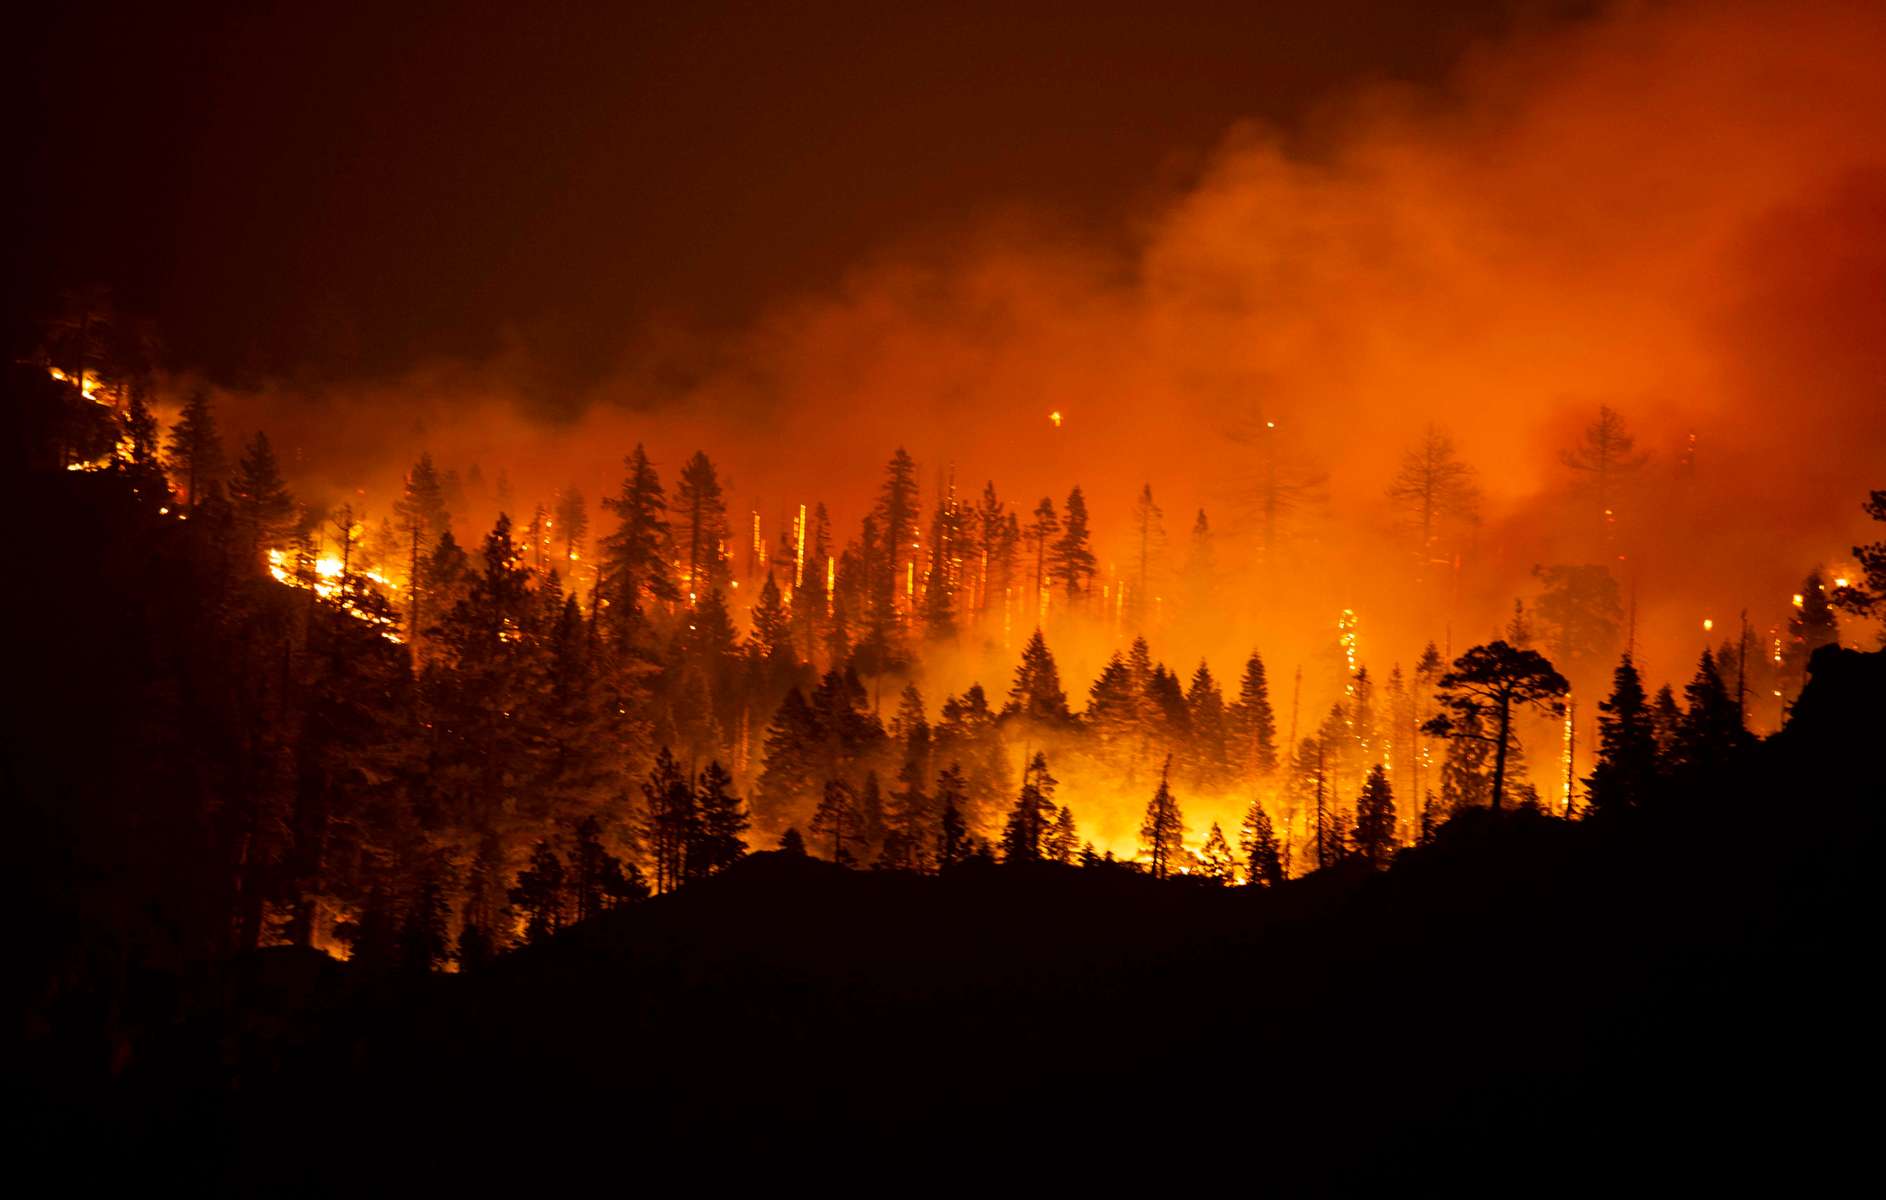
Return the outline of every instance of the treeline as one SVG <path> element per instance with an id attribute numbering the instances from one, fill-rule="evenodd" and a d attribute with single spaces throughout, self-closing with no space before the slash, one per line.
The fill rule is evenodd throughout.
<path id="1" fill-rule="evenodd" d="M 1631 807 L 1672 774 L 1716 770 L 1746 737 L 1747 647 L 1705 653 L 1681 703 L 1669 687 L 1648 698 L 1627 655 L 1604 708 L 1600 764 L 1553 803 L 1551 766 L 1529 761 L 1522 729 L 1559 719 L 1567 684 L 1541 652 L 1523 609 L 1501 639 L 1446 663 L 1431 644 L 1406 676 L 1398 665 L 1381 684 L 1357 664 L 1338 703 L 1294 746 L 1280 732 L 1265 660 L 1253 651 L 1228 694 L 1206 662 L 1184 677 L 1156 659 L 1143 636 L 1108 661 L 1076 711 L 1043 631 L 1045 613 L 1133 607 L 1145 594 L 1098 592 L 1082 491 L 1019 515 L 988 485 L 974 505 L 945 494 L 921 535 L 914 461 L 899 449 L 855 538 L 837 546 L 821 505 L 771 547 L 756 545 L 744 575 L 760 582 L 742 625 L 723 485 L 705 453 L 686 461 L 670 493 L 640 446 L 595 524 L 575 489 L 536 509 L 521 533 L 508 514 L 468 547 L 454 531 L 451 478 L 422 456 L 381 523 L 297 504 L 262 433 L 228 457 L 208 396 L 196 394 L 164 438 L 138 391 L 113 406 L 40 376 L 38 395 L 116 433 L 96 460 L 58 449 L 60 504 L 101 549 L 100 574 L 176 619 L 117 640 L 125 656 L 85 689 L 131 688 L 95 816 L 125 840 L 163 829 L 166 869 L 199 879 L 185 924 L 218 954 L 275 941 L 342 946 L 365 964 L 474 968 L 513 944 L 720 871 L 754 846 L 804 851 L 860 866 L 929 872 L 994 861 L 1122 866 L 1090 845 L 1054 771 L 1108 778 L 1146 807 L 1134 869 L 1264 885 L 1351 858 L 1379 866 L 1463 809 L 1527 804 L 1572 816 L 1581 787 L 1596 812 Z M 990 629 L 1031 629 L 1005 694 L 973 686 L 932 708 L 910 678 L 927 649 Z M 1607 580 L 1550 580 L 1545 614 L 1563 631 L 1603 609 Z M 1791 629 L 1791 655 L 1837 638 L 1826 589 L 1809 588 Z M 1239 829 L 1187 829 L 1181 799 L 1199 793 L 1248 799 Z M 1138 510 L 1144 540 L 1157 516 L 1148 488 Z"/>

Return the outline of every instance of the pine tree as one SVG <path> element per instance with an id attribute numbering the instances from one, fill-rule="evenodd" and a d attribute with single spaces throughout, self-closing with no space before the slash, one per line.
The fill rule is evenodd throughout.
<path id="1" fill-rule="evenodd" d="M 832 862 L 842 865 L 852 865 L 856 860 L 856 852 L 860 838 L 861 820 L 855 790 L 841 779 L 828 779 L 810 828 L 815 837 L 830 838 Z"/>
<path id="2" fill-rule="evenodd" d="M 726 589 L 732 578 L 724 552 L 728 529 L 724 496 L 715 468 L 704 452 L 697 451 L 682 468 L 677 489 L 674 515 L 679 527 L 685 574 L 680 584 L 691 602 L 714 589 Z"/>
<path id="3" fill-rule="evenodd" d="M 1582 477 L 1592 501 L 1591 511 L 1599 520 L 1608 538 L 1614 526 L 1622 486 L 1647 462 L 1647 456 L 1636 452 L 1633 439 L 1626 430 L 1622 417 L 1608 406 L 1601 406 L 1597 417 L 1586 429 L 1579 445 L 1560 453 L 1561 462 Z"/>
<path id="4" fill-rule="evenodd" d="M 564 569 L 575 587 L 577 566 L 587 545 L 589 520 L 585 496 L 572 484 L 558 495 L 554 515 L 555 540 L 560 546 Z"/>
<path id="5" fill-rule="evenodd" d="M 1079 845 L 1076 822 L 1070 807 L 1062 806 L 1058 811 L 1052 824 L 1043 841 L 1042 856 L 1045 861 L 1066 865 L 1073 863 Z"/>
<path id="6" fill-rule="evenodd" d="M 679 886 L 685 877 L 686 853 L 689 843 L 697 838 L 698 814 L 693 786 L 666 745 L 659 749 L 649 776 L 641 785 L 644 801 L 642 820 L 643 843 L 654 866 L 653 888 L 656 893 L 666 893 Z"/>
<path id="7" fill-rule="evenodd" d="M 1650 717 L 1651 729 L 1657 745 L 1657 756 L 1662 764 L 1674 764 L 1680 752 L 1681 729 L 1683 722 L 1683 714 L 1670 686 L 1666 683 L 1658 690 L 1652 703 Z"/>
<path id="8" fill-rule="evenodd" d="M 1788 622 L 1783 668 L 1792 696 L 1798 696 L 1805 682 L 1812 654 L 1821 647 L 1838 643 L 1838 624 L 1822 572 L 1817 567 L 1805 579 Z"/>
<path id="9" fill-rule="evenodd" d="M 563 926 L 566 912 L 566 881 L 564 864 L 548 838 L 539 841 L 533 850 L 529 867 L 519 874 L 516 885 L 510 892 L 511 902 L 526 915 L 525 937 L 528 944 L 538 944 L 555 935 Z"/>
<path id="10" fill-rule="evenodd" d="M 625 461 L 627 471 L 618 496 L 604 500 L 604 506 L 617 517 L 617 527 L 601 544 L 601 596 L 609 609 L 613 626 L 620 638 L 636 637 L 651 605 L 674 602 L 680 595 L 667 569 L 671 539 L 665 496 L 658 476 L 640 444 Z"/>
<path id="11" fill-rule="evenodd" d="M 960 865 L 968 859 L 970 847 L 970 834 L 962 809 L 965 799 L 962 772 L 953 764 L 937 777 L 935 802 L 939 810 L 936 846 L 938 867 L 945 870 Z"/>
<path id="12" fill-rule="evenodd" d="M 1854 546 L 1851 551 L 1861 570 L 1862 577 L 1836 589 L 1832 599 L 1836 607 L 1859 616 L 1872 615 L 1886 605 L 1886 538 L 1878 542 Z M 1886 522 L 1886 489 L 1872 491 L 1862 509 L 1876 522 Z"/>
<path id="13" fill-rule="evenodd" d="M 1240 847 L 1243 852 L 1249 883 L 1260 886 L 1276 886 L 1283 881 L 1283 869 L 1280 850 L 1271 819 L 1261 802 L 1254 799 L 1245 814 L 1240 832 Z"/>
<path id="14" fill-rule="evenodd" d="M 448 935 L 449 909 L 438 863 L 429 863 L 420 872 L 416 888 L 402 917 L 399 935 L 399 956 L 403 967 L 411 973 L 424 974 L 433 971 L 445 962 L 449 954 Z"/>
<path id="15" fill-rule="evenodd" d="M 1404 453 L 1401 464 L 1386 491 L 1389 499 L 1417 534 L 1416 557 L 1424 578 L 1434 557 L 1434 542 L 1441 523 L 1450 518 L 1471 518 L 1477 510 L 1480 498 L 1473 468 L 1459 460 L 1451 439 L 1434 424 L 1427 425 L 1420 445 Z"/>
<path id="16" fill-rule="evenodd" d="M 170 494 L 169 483 L 163 468 L 158 423 L 145 401 L 142 388 L 133 388 L 125 416 L 124 438 L 129 444 L 129 454 L 120 453 L 116 463 L 117 468 L 127 474 L 135 491 L 148 502 L 168 501 Z"/>
<path id="17" fill-rule="evenodd" d="M 1056 583 L 1064 593 L 1071 607 L 1091 589 L 1091 583 L 1096 570 L 1096 559 L 1090 544 L 1091 539 L 1087 506 L 1081 488 L 1076 485 L 1067 498 L 1059 537 L 1054 541 L 1052 559 L 1052 574 Z"/>
<path id="18" fill-rule="evenodd" d="M 758 602 L 752 607 L 750 643 L 761 660 L 772 662 L 790 662 L 793 654 L 791 627 L 792 615 L 784 604 L 781 592 L 770 569 L 763 584 Z"/>
<path id="19" fill-rule="evenodd" d="M 1228 715 L 1222 694 L 1206 662 L 1201 659 L 1185 696 L 1189 738 L 1187 763 L 1194 786 L 1215 787 L 1225 780 L 1230 773 L 1228 745 Z"/>
<path id="20" fill-rule="evenodd" d="M 1650 710 L 1640 675 L 1630 655 L 1625 654 L 1614 671 L 1611 695 L 1599 704 L 1599 758 L 1587 782 L 1588 801 L 1594 814 L 1607 817 L 1643 805 L 1656 784 L 1658 747 Z"/>
<path id="21" fill-rule="evenodd" d="M 1448 711 L 1430 721 L 1425 728 L 1432 735 L 1446 738 L 1489 740 L 1494 748 L 1491 805 L 1496 810 L 1502 806 L 1509 754 L 1513 745 L 1512 719 L 1516 708 L 1534 708 L 1562 717 L 1569 684 L 1541 654 L 1497 641 L 1470 648 L 1438 682 L 1438 702 Z M 1468 721 L 1483 718 L 1492 722 L 1492 730 L 1470 729 Z"/>
<path id="22" fill-rule="evenodd" d="M 1149 863 L 1149 869 L 1154 878 L 1165 878 L 1183 853 L 1183 821 L 1179 806 L 1169 787 L 1170 759 L 1168 755 L 1156 792 L 1149 802 L 1140 832 L 1141 848 Z"/>
<path id="23" fill-rule="evenodd" d="M 1072 718 L 1053 656 L 1046 644 L 1041 630 L 1036 628 L 1025 647 L 1003 713 L 1004 717 L 1018 717 L 1050 727 L 1066 726 Z"/>
<path id="24" fill-rule="evenodd" d="M 1577 675 L 1588 664 L 1594 664 L 1614 652 L 1624 614 L 1617 581 L 1603 564 L 1589 565 L 1536 566 L 1532 572 L 1545 589 L 1533 608 L 1545 634 L 1545 642 L 1555 661 Z"/>
<path id="25" fill-rule="evenodd" d="M 208 391 L 199 387 L 189 394 L 178 422 L 172 429 L 169 440 L 169 466 L 172 473 L 184 486 L 186 508 L 193 510 L 202 503 L 224 476 L 226 467 L 225 453 Z"/>
<path id="26" fill-rule="evenodd" d="M 1183 600 L 1186 612 L 1195 616 L 1215 612 L 1217 608 L 1216 600 L 1219 592 L 1220 572 L 1216 552 L 1214 535 L 1204 509 L 1197 512 L 1191 532 L 1182 573 Z"/>
<path id="27" fill-rule="evenodd" d="M 1371 865 L 1378 868 L 1386 865 L 1393 852 L 1396 815 L 1391 786 L 1383 767 L 1378 763 L 1371 769 L 1357 802 L 1351 841 L 1358 855 Z"/>
<path id="28" fill-rule="evenodd" d="M 698 818 L 692 825 L 693 839 L 686 851 L 686 868 L 690 878 L 700 878 L 723 871 L 746 855 L 745 835 L 750 824 L 741 800 L 732 790 L 732 775 L 717 761 L 711 761 L 700 775 L 698 794 Z"/>
<path id="29" fill-rule="evenodd" d="M 1155 581 L 1155 566 L 1164 549 L 1166 536 L 1163 524 L 1163 512 L 1154 500 L 1150 483 L 1144 485 L 1135 502 L 1133 513 L 1135 564 L 1135 580 L 1129 608 L 1133 629 L 1145 629 L 1150 616 L 1150 604 Z"/>
<path id="30" fill-rule="evenodd" d="M 1046 615 L 1046 588 L 1051 577 L 1049 573 L 1049 555 L 1055 536 L 1060 532 L 1060 523 L 1052 499 L 1044 496 L 1033 513 L 1026 534 L 1027 540 L 1032 547 L 1035 560 L 1033 575 L 1034 584 L 1033 592 L 1036 608 L 1035 619 L 1038 623 Z"/>
<path id="31" fill-rule="evenodd" d="M 259 570 L 265 563 L 264 552 L 286 541 L 296 523 L 297 507 L 283 480 L 272 448 L 265 434 L 258 432 L 245 448 L 229 490 L 234 522 L 242 541 L 241 549 L 246 560 Z"/>
<path id="32" fill-rule="evenodd" d="M 1025 768 L 1022 788 L 1006 820 L 1001 841 L 1003 862 L 1010 864 L 1036 862 L 1043 857 L 1043 841 L 1058 813 L 1052 799 L 1057 782 L 1048 772 L 1045 755 L 1037 752 Z"/>
<path id="33" fill-rule="evenodd" d="M 1221 886 L 1228 886 L 1235 881 L 1235 859 L 1219 823 L 1214 821 L 1199 855 L 1201 875 L 1206 879 Z"/>
<path id="34" fill-rule="evenodd" d="M 1706 648 L 1702 653 L 1696 674 L 1685 689 L 1685 711 L 1677 731 L 1677 764 L 1688 771 L 1708 773 L 1720 770 L 1743 744 L 1745 734 L 1736 705 L 1724 685 L 1712 653 Z"/>
<path id="35" fill-rule="evenodd" d="M 446 506 L 443 486 L 429 453 L 423 453 L 405 476 L 402 495 L 393 505 L 398 528 L 407 543 L 406 567 L 409 640 L 417 644 L 429 621 L 435 621 L 437 613 L 450 611 L 433 593 L 437 585 L 426 569 L 430 555 L 442 537 L 449 536 L 450 516 Z"/>

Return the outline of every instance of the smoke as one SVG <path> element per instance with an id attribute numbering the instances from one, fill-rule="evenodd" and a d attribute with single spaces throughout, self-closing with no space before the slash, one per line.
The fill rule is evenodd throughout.
<path id="1" fill-rule="evenodd" d="M 507 471 L 523 507 L 573 482 L 593 499 L 615 487 L 622 454 L 644 441 L 667 475 L 699 447 L 729 475 L 736 538 L 757 509 L 770 536 L 800 503 L 824 499 L 849 537 L 894 446 L 907 446 L 932 484 L 977 492 L 988 478 L 1021 510 L 1081 483 L 1094 507 L 1102 561 L 1128 569 L 1127 513 L 1143 482 L 1161 502 L 1175 559 L 1198 508 L 1214 523 L 1225 592 L 1254 596 L 1163 637 L 1175 662 L 1209 651 L 1223 678 L 1251 643 L 1274 646 L 1274 676 L 1333 642 L 1336 612 L 1356 607 L 1369 662 L 1407 661 L 1429 636 L 1461 646 L 1493 632 L 1540 563 L 1606 561 L 1639 597 L 1639 630 L 1659 675 L 1682 675 L 1703 643 L 1697 619 L 1779 621 L 1802 574 L 1859 540 L 1863 491 L 1886 481 L 1886 175 L 1886 11 L 1874 4 L 1797 2 L 1628 5 L 1592 22 L 1479 47 L 1439 93 L 1376 87 L 1335 99 L 1302 130 L 1237 126 L 1201 175 L 1107 245 L 1063 234 L 1048 214 L 1005 211 L 857 265 L 837 288 L 783 306 L 739 336 L 707 345 L 671 331 L 635 333 L 609 381 L 559 405 L 574 417 L 541 421 L 541 373 L 523 350 L 492 363 L 424 366 L 399 381 L 313 397 L 278 388 L 226 399 L 235 426 L 269 428 L 308 496 L 357 495 L 371 512 L 388 504 L 400 469 L 423 448 L 447 465 Z M 1447 534 L 1461 568 L 1412 592 L 1409 544 L 1382 494 L 1401 454 L 1431 421 L 1445 428 L 1479 473 L 1486 500 L 1479 526 Z M 1603 403 L 1619 410 L 1650 459 L 1623 500 L 1610 536 L 1578 506 L 1559 456 Z M 1260 564 L 1249 496 L 1260 467 L 1244 431 L 1267 419 L 1321 489 L 1287 520 L 1289 553 Z M 1070 648 L 1069 684 L 1084 688 L 1106 646 Z"/>

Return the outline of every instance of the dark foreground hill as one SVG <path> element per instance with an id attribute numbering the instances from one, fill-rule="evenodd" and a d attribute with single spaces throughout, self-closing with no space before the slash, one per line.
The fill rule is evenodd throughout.
<path id="1" fill-rule="evenodd" d="M 1122 871 L 981 869 L 939 879 L 849 871 L 770 853 L 682 893 L 610 915 L 472 976 L 369 980 L 323 958 L 276 950 L 194 978 L 153 980 L 151 1006 L 167 1016 L 106 1085 L 41 1064 L 48 1096 L 28 1132 L 78 1180 L 105 1173 L 252 1191 L 430 1189 L 720 1187 L 760 1178 L 781 1190 L 1093 1184 L 1296 1192 L 1396 1185 L 1513 1192 L 1769 1184 L 1807 1191 L 1870 1167 L 1883 1043 L 1878 982 L 1882 735 L 1886 735 L 1886 657 L 1823 654 L 1791 729 L 1750 753 L 1736 770 L 1610 828 L 1520 813 L 1453 822 L 1437 845 L 1405 854 L 1387 874 L 1329 872 L 1268 892 L 1163 884 Z"/>

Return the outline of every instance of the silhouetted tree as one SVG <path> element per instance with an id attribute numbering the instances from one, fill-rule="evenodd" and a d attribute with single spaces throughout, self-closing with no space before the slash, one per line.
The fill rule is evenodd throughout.
<path id="1" fill-rule="evenodd" d="M 1357 803 L 1351 841 L 1358 855 L 1375 868 L 1385 866 L 1393 852 L 1396 815 L 1391 786 L 1383 767 L 1378 763 L 1370 770 Z"/>
<path id="2" fill-rule="evenodd" d="M 841 865 L 849 865 L 856 861 L 854 851 L 860 840 L 861 821 L 855 790 L 842 780 L 828 779 L 811 825 L 812 835 L 830 838 L 832 861 Z"/>
<path id="3" fill-rule="evenodd" d="M 170 472 L 184 487 L 186 508 L 193 509 L 201 504 L 214 486 L 222 481 L 226 470 L 225 450 L 217 427 L 209 392 L 199 387 L 189 394 L 177 424 L 171 430 L 168 447 Z"/>
<path id="4" fill-rule="evenodd" d="M 1232 764 L 1247 783 L 1270 778 L 1277 766 L 1275 718 L 1269 694 L 1265 666 L 1259 653 L 1254 650 L 1247 661 L 1240 680 L 1238 697 L 1227 713 L 1229 752 Z"/>
<path id="5" fill-rule="evenodd" d="M 1508 758 L 1512 743 L 1512 720 L 1515 707 L 1535 707 L 1554 715 L 1562 715 L 1569 684 L 1542 655 L 1497 641 L 1469 649 L 1439 681 L 1437 700 L 1447 711 L 1431 720 L 1424 729 L 1432 735 L 1447 738 L 1490 741 L 1494 749 L 1491 806 L 1500 809 L 1505 789 Z M 1474 729 L 1468 722 L 1471 717 L 1490 722 L 1491 730 Z"/>
<path id="6" fill-rule="evenodd" d="M 1271 818 L 1260 801 L 1254 799 L 1245 814 L 1240 831 L 1240 843 L 1249 882 L 1261 886 L 1276 886 L 1284 880 L 1281 852 Z"/>
<path id="7" fill-rule="evenodd" d="M 264 551 L 286 541 L 293 529 L 297 515 L 296 505 L 283 480 L 272 448 L 265 434 L 258 432 L 245 448 L 229 487 L 232 517 L 240 538 L 244 558 L 254 571 L 265 566 Z"/>
<path id="8" fill-rule="evenodd" d="M 1200 872 L 1205 879 L 1222 886 L 1227 886 L 1234 882 L 1236 861 L 1219 823 L 1214 820 L 1199 855 Z"/>
<path id="9" fill-rule="evenodd" d="M 698 791 L 698 817 L 693 824 L 693 840 L 686 850 L 686 869 L 690 878 L 701 878 L 726 869 L 745 855 L 747 848 L 744 836 L 750 825 L 741 800 L 732 790 L 732 775 L 717 761 L 711 761 L 701 774 Z"/>
<path id="10" fill-rule="evenodd" d="M 1170 760 L 1169 755 L 1162 770 L 1159 786 L 1148 805 L 1140 831 L 1141 848 L 1148 860 L 1150 873 L 1156 878 L 1166 878 L 1174 863 L 1183 855 L 1183 820 L 1178 803 L 1169 786 Z"/>
<path id="11" fill-rule="evenodd" d="M 1881 611 L 1886 605 L 1886 538 L 1878 542 L 1854 546 L 1852 552 L 1861 570 L 1861 578 L 1849 581 L 1845 586 L 1836 588 L 1832 598 L 1836 607 L 1856 615 L 1867 616 Z M 1886 489 L 1872 491 L 1862 508 L 1874 521 L 1886 522 Z"/>
<path id="12" fill-rule="evenodd" d="M 1418 534 L 1417 555 L 1424 575 L 1433 556 L 1433 546 L 1439 523 L 1450 518 L 1471 518 L 1476 511 L 1480 500 L 1474 469 L 1459 459 L 1452 442 L 1437 425 L 1427 425 L 1420 445 L 1404 453 L 1402 461 L 1387 490 L 1388 498 Z"/>
<path id="13" fill-rule="evenodd" d="M 1593 512 L 1608 536 L 1615 523 L 1618 498 L 1623 482 L 1635 474 L 1647 460 L 1647 456 L 1636 452 L 1633 439 L 1626 430 L 1622 417 L 1608 406 L 1601 406 L 1597 417 L 1586 429 L 1579 444 L 1560 453 L 1561 462 L 1580 476 L 1593 500 Z"/>
<path id="14" fill-rule="evenodd" d="M 674 516 L 679 525 L 685 571 L 682 586 L 692 599 L 715 589 L 726 589 L 731 579 L 723 548 L 728 536 L 725 500 L 715 468 L 704 452 L 697 451 L 682 468 L 677 489 Z"/>
<path id="15" fill-rule="evenodd" d="M 1043 841 L 1058 813 L 1052 799 L 1057 780 L 1049 774 L 1045 754 L 1036 753 L 1025 768 L 1022 787 L 1015 803 L 1010 810 L 1002 833 L 1001 846 L 1003 861 L 1010 864 L 1035 862 L 1041 859 Z"/>
<path id="16" fill-rule="evenodd" d="M 548 838 L 539 841 L 533 849 L 529 866 L 521 873 L 510 893 L 511 902 L 526 916 L 525 938 L 528 944 L 537 944 L 556 934 L 562 928 L 565 917 L 565 866 Z"/>
<path id="17" fill-rule="evenodd" d="M 1535 567 L 1532 572 L 1545 589 L 1534 605 L 1534 612 L 1544 630 L 1545 643 L 1555 662 L 1575 672 L 1611 654 L 1616 646 L 1623 613 L 1617 582 L 1607 567 L 1598 565 Z"/>
<path id="18" fill-rule="evenodd" d="M 1025 647 L 1003 713 L 1004 717 L 1019 717 L 1047 726 L 1063 726 L 1072 720 L 1055 662 L 1040 629 L 1036 628 Z"/>
<path id="19" fill-rule="evenodd" d="M 1650 710 L 1640 675 L 1630 655 L 1624 655 L 1614 672 L 1612 690 L 1608 698 L 1599 704 L 1599 756 L 1588 781 L 1588 801 L 1594 814 L 1607 816 L 1643 805 L 1656 784 L 1658 747 Z"/>
<path id="20" fill-rule="evenodd" d="M 1076 485 L 1067 498 L 1059 536 L 1052 545 L 1051 574 L 1068 599 L 1071 605 L 1090 590 L 1091 582 L 1096 570 L 1096 559 L 1090 544 L 1091 539 L 1087 506 L 1081 488 Z"/>
<path id="21" fill-rule="evenodd" d="M 684 879 L 687 846 L 695 839 L 698 816 L 694 791 L 686 775 L 667 746 L 659 748 L 650 776 L 640 785 L 645 800 L 642 821 L 643 843 L 654 868 L 653 888 L 658 893 L 665 893 L 679 886 Z"/>

